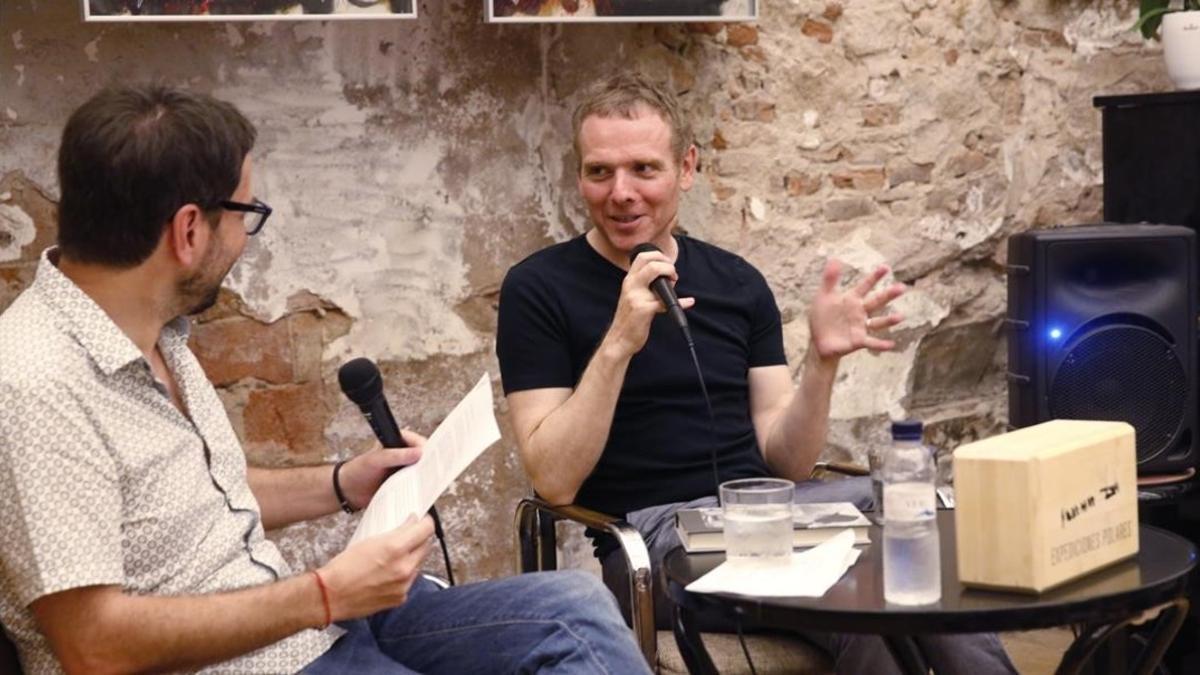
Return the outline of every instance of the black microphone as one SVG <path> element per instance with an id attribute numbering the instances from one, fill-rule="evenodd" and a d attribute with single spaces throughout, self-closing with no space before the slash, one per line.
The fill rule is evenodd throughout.
<path id="1" fill-rule="evenodd" d="M 376 436 L 384 447 L 406 447 L 406 446 L 383 392 L 382 376 L 376 364 L 368 358 L 358 357 L 342 365 L 338 372 L 338 380 L 343 393 L 357 405 L 367 420 Z"/>
<path id="2" fill-rule="evenodd" d="M 368 358 L 358 357 L 344 364 L 339 368 L 338 377 L 339 384 L 344 394 L 357 405 L 382 445 L 391 448 L 407 446 L 400 433 L 399 427 L 391 411 L 383 392 L 382 376 L 376 364 Z M 435 507 L 431 507 L 429 512 L 434 522 L 435 534 L 441 545 L 447 575 L 450 585 L 454 585 L 454 579 L 447 548 L 441 523 Z"/>
<path id="3" fill-rule="evenodd" d="M 669 315 L 682 332 L 689 346 L 694 345 L 685 313 L 679 303 L 678 298 L 668 278 L 664 275 L 656 278 L 650 285 L 651 290 L 656 294 L 666 307 Z M 658 247 L 650 243 L 642 243 L 634 247 L 629 255 L 630 264 L 633 263 L 638 254 L 645 252 L 661 252 Z"/>

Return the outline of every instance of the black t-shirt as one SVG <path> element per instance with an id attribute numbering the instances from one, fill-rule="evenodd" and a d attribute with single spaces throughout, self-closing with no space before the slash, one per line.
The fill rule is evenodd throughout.
<path id="1" fill-rule="evenodd" d="M 779 310 L 762 275 L 741 257 L 685 236 L 678 236 L 677 295 L 696 298 L 696 305 L 686 312 L 717 423 L 711 426 L 696 372 L 682 334 L 664 313 L 655 317 L 646 346 L 630 361 L 606 446 L 596 467 L 584 482 L 575 500 L 578 504 L 617 516 L 648 506 L 685 501 L 715 493 L 710 453 L 716 447 L 720 480 L 770 475 L 756 439 L 749 406 L 748 369 L 785 363 Z M 505 393 L 543 388 L 575 387 L 613 318 L 625 272 L 602 257 L 581 237 L 536 252 L 508 271 L 500 295 L 497 350 Z"/>

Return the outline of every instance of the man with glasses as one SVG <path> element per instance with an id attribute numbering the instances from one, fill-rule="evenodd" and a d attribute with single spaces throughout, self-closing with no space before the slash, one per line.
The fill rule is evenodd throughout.
<path id="1" fill-rule="evenodd" d="M 433 529 L 428 517 L 353 545 L 318 569 L 295 573 L 263 530 L 365 506 L 391 469 L 419 460 L 423 438 L 405 431 L 410 448 L 377 448 L 336 466 L 266 469 L 248 467 L 224 408 L 187 345 L 188 316 L 212 306 L 223 280 L 252 236 L 263 228 L 272 210 L 253 196 L 251 154 L 256 131 L 235 107 L 211 97 L 153 86 L 106 89 L 79 108 L 65 126 L 58 161 L 61 194 L 58 246 L 43 253 L 34 282 L 0 318 L 0 620 L 13 638 L 28 673 L 204 670 L 242 673 L 579 672 L 636 673 L 648 670 L 609 593 L 593 577 L 572 573 L 530 575 L 440 590 L 418 575 Z"/>

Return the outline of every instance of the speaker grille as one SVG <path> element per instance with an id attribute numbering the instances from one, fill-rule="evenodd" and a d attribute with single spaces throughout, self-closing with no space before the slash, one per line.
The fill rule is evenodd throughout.
<path id="1" fill-rule="evenodd" d="M 1138 462 L 1149 461 L 1173 445 L 1182 423 L 1187 393 L 1187 377 L 1174 348 L 1158 334 L 1139 326 L 1111 325 L 1087 334 L 1071 347 L 1054 377 L 1050 394 L 1051 418 L 1126 421 L 1135 428 Z"/>

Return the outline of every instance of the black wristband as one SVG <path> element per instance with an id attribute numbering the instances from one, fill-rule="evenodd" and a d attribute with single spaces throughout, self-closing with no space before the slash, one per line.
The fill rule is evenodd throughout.
<path id="1" fill-rule="evenodd" d="M 333 490 L 342 510 L 346 513 L 351 514 L 357 510 L 353 508 L 348 501 L 341 487 L 339 479 L 339 473 L 342 467 L 348 460 L 343 459 L 339 461 L 334 465 L 332 477 Z"/>

